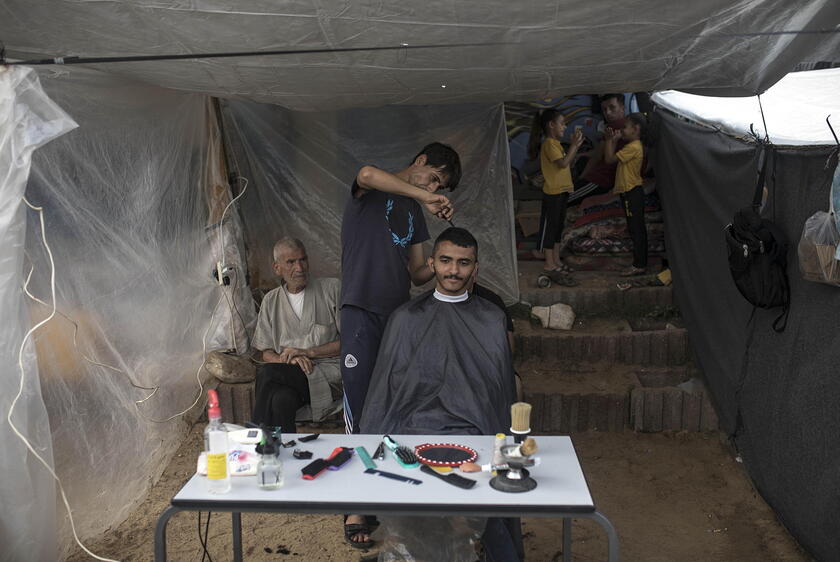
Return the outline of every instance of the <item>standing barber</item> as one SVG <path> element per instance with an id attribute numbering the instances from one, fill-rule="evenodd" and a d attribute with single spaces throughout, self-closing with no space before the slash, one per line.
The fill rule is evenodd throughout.
<path id="1" fill-rule="evenodd" d="M 462 175 L 459 156 L 451 147 L 437 142 L 425 146 L 406 169 L 392 173 L 370 166 L 362 167 L 351 186 L 350 199 L 346 205 L 342 221 L 341 372 L 344 390 L 344 412 L 347 433 L 359 433 L 359 423 L 382 336 L 390 313 L 410 298 L 410 284 L 423 285 L 434 276 L 424 260 L 422 244 L 429 236 L 421 204 L 435 216 L 448 220 L 454 211 L 447 197 L 434 194 L 439 189 L 455 189 Z M 373 544 L 369 537 L 374 519 L 356 515 L 345 516 L 344 531 L 346 540 L 355 548 L 368 548 Z"/>

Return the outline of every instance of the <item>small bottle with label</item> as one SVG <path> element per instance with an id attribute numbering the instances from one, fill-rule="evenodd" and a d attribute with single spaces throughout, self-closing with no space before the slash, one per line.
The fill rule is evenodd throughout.
<path id="1" fill-rule="evenodd" d="M 217 394 L 215 390 L 208 390 L 208 416 L 209 422 L 204 432 L 207 463 L 207 488 L 210 493 L 225 493 L 230 491 L 231 483 L 228 465 L 228 440 L 227 431 L 221 420 L 221 413 Z"/>
<path id="2" fill-rule="evenodd" d="M 283 486 L 283 465 L 278 456 L 276 445 L 270 438 L 266 443 L 261 445 L 261 454 L 257 469 L 257 480 L 259 488 L 266 490 L 274 490 Z"/>

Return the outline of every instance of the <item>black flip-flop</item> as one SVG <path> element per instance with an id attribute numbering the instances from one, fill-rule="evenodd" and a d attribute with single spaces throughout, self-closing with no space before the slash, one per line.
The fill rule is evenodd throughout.
<path id="1" fill-rule="evenodd" d="M 367 549 L 372 547 L 376 543 L 371 538 L 366 541 L 354 541 L 353 537 L 360 534 L 365 534 L 369 536 L 373 531 L 372 526 L 367 521 L 367 516 L 365 523 L 356 523 L 350 524 L 346 523 L 348 517 L 344 515 L 344 536 L 347 543 L 351 546 L 358 549 Z"/>

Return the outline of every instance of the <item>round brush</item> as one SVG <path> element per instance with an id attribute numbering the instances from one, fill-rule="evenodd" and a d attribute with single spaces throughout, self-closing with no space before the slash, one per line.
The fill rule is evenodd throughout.
<path id="1" fill-rule="evenodd" d="M 514 437 L 515 443 L 522 443 L 526 436 L 531 432 L 530 423 L 530 418 L 532 406 L 524 402 L 517 402 L 511 405 L 511 431 Z"/>

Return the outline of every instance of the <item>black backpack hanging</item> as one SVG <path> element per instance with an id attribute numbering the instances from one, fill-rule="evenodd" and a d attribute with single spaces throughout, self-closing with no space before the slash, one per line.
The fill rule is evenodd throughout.
<path id="1" fill-rule="evenodd" d="M 760 170 L 752 205 L 736 212 L 732 222 L 726 226 L 725 231 L 730 271 L 737 288 L 745 299 L 756 307 L 768 309 L 781 307 L 782 311 L 773 323 L 773 328 L 777 333 L 785 330 L 790 303 L 790 288 L 787 272 L 787 256 L 789 245 L 786 236 L 772 221 L 762 218 L 759 211 L 762 198 L 768 160 L 766 146 L 762 144 L 762 152 L 760 156 Z"/>

